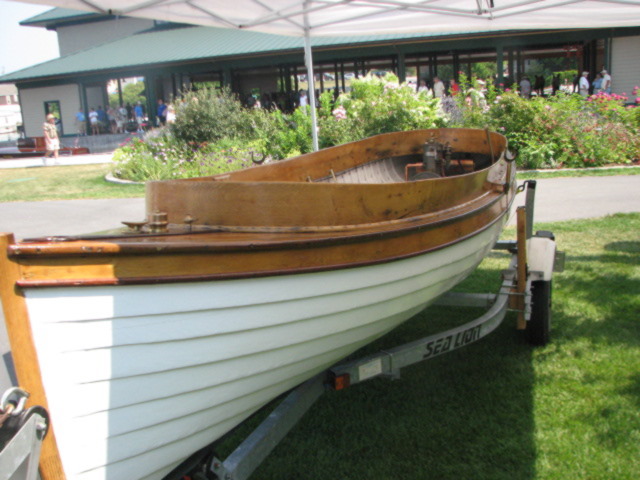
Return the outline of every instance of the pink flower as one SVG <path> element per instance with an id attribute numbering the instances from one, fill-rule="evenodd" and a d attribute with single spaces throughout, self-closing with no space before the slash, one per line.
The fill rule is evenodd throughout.
<path id="1" fill-rule="evenodd" d="M 332 113 L 337 120 L 347 119 L 347 113 L 344 107 L 340 106 L 338 107 L 332 111 Z"/>

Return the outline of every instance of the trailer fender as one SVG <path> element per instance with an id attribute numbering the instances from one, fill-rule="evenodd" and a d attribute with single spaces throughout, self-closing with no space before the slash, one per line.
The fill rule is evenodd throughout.
<path id="1" fill-rule="evenodd" d="M 550 238 L 534 236 L 527 240 L 527 261 L 530 275 L 535 280 L 551 281 L 554 269 L 556 250 L 556 243 Z"/>

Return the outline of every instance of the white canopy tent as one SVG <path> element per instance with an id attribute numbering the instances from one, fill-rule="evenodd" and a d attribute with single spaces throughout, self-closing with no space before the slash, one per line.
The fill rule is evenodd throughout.
<path id="1" fill-rule="evenodd" d="M 232 0 L 19 0 L 31 3 L 116 15 L 150 18 L 180 23 L 251 30 L 284 35 L 301 36 L 305 37 L 305 53 L 312 121 L 315 126 L 315 91 L 310 36 L 341 36 L 365 34 L 417 33 L 422 32 L 445 33 L 574 28 L 640 27 L 640 0 Z M 318 149 L 317 132 L 312 128 L 314 149 Z"/>

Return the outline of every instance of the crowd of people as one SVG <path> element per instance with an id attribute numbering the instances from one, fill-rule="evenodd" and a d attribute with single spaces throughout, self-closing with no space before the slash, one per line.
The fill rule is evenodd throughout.
<path id="1" fill-rule="evenodd" d="M 136 122 L 135 128 L 141 130 L 142 128 L 141 124 L 145 116 L 143 107 L 140 102 L 134 106 L 128 104 L 115 107 L 108 105 L 106 109 L 102 106 L 90 107 L 87 117 L 83 109 L 79 109 L 75 116 L 75 121 L 78 135 L 84 136 L 90 133 L 91 135 L 125 133 L 131 130 L 131 124 Z"/>
<path id="2" fill-rule="evenodd" d="M 302 88 L 297 91 L 285 92 L 264 93 L 260 95 L 254 94 L 249 94 L 244 97 L 243 104 L 248 108 L 262 108 L 268 110 L 279 110 L 286 113 L 290 113 L 298 107 L 306 107 L 309 103 L 308 91 Z M 319 93 L 316 89 L 316 98 L 318 98 Z"/>
<path id="3" fill-rule="evenodd" d="M 93 135 L 108 134 L 114 134 L 132 132 L 141 132 L 149 128 L 149 121 L 145 106 L 141 102 L 137 102 L 134 106 L 129 103 L 120 105 L 116 107 L 111 106 L 107 106 L 106 109 L 101 106 L 90 108 L 87 116 L 83 109 L 79 109 L 75 116 L 75 121 L 78 135 L 83 136 L 89 134 Z M 175 111 L 173 106 L 165 104 L 161 98 L 158 102 L 156 114 L 156 126 L 164 125 L 175 121 Z"/>
<path id="4" fill-rule="evenodd" d="M 117 107 L 108 106 L 105 111 L 102 106 L 90 108 L 87 119 L 83 110 L 79 110 L 76 115 L 76 126 L 79 135 L 112 133 L 141 132 L 152 126 L 142 101 L 134 105 L 128 104 Z M 243 104 L 248 108 L 263 108 L 269 110 L 277 109 L 288 113 L 299 107 L 306 107 L 309 102 L 307 90 L 301 89 L 299 91 L 271 93 L 265 93 L 261 95 L 249 94 L 245 96 Z M 559 75 L 554 75 L 551 84 L 552 95 L 561 90 L 586 96 L 601 93 L 611 94 L 611 75 L 604 68 L 591 82 L 587 71 L 575 77 L 572 86 L 566 81 L 561 85 Z M 431 79 L 421 79 L 417 87 L 418 92 L 427 91 L 436 98 L 443 98 L 450 95 L 454 96 L 459 93 L 460 87 L 454 79 L 444 81 L 436 75 Z M 528 75 L 523 75 L 518 85 L 520 95 L 524 98 L 530 98 L 533 94 L 544 96 L 546 87 L 544 76 L 536 75 L 533 83 Z M 155 116 L 155 126 L 162 126 L 175 121 L 176 112 L 173 105 L 164 103 L 163 99 L 159 99 Z M 506 79 L 505 85 L 510 85 L 510 79 Z M 483 95 L 481 87 L 477 95 Z M 478 82 L 483 85 L 483 81 Z"/>

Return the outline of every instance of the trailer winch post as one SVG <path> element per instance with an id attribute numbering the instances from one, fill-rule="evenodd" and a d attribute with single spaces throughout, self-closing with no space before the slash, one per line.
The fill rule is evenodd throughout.
<path id="1" fill-rule="evenodd" d="M 525 307 L 526 307 L 525 295 L 527 291 L 527 253 L 526 249 L 527 237 L 527 207 L 521 207 L 516 210 L 517 220 L 517 270 L 516 297 L 515 301 L 518 312 L 517 329 L 523 331 L 526 327 Z"/>
<path id="2" fill-rule="evenodd" d="M 526 187 L 526 196 L 525 200 L 526 216 L 526 240 L 530 239 L 533 235 L 534 213 L 535 197 L 537 181 L 533 180 L 528 180 L 523 183 Z"/>

